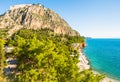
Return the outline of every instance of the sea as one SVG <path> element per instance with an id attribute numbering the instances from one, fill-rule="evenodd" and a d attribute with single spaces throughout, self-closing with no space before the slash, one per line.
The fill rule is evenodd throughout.
<path id="1" fill-rule="evenodd" d="M 102 74 L 104 74 L 109 77 L 120 81 L 120 39 L 86 39 L 86 43 L 87 45 L 84 49 L 84 53 L 87 57 L 93 70 L 94 70 Z"/>

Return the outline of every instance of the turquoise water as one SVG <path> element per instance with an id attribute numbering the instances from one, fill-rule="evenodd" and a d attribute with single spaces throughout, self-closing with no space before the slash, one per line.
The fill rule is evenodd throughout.
<path id="1" fill-rule="evenodd" d="M 90 62 L 92 69 L 104 74 L 106 74 L 108 76 L 114 78 L 112 79 L 116 79 L 120 80 L 120 39 L 86 39 L 87 46 L 84 50 L 84 52 L 88 58 Z"/>

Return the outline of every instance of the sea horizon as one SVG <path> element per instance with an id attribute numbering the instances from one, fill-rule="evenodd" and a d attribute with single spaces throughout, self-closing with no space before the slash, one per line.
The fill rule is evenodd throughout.
<path id="1" fill-rule="evenodd" d="M 102 37 L 89 37 L 85 39 L 120 39 L 119 37 L 104 37 L 106 38 Z"/>

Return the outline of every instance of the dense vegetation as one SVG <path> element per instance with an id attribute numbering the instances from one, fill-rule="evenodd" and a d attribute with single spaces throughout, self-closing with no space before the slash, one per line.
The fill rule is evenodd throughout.
<path id="1" fill-rule="evenodd" d="M 5 37 L 7 34 L 7 30 L 5 29 L 0 29 L 0 37 Z"/>
<path id="2" fill-rule="evenodd" d="M 3 48 L 4 50 L 4 41 L 1 37 L 0 39 L 0 61 L 1 59 L 0 63 L 0 67 L 1 69 L 0 74 L 4 73 L 3 72 L 4 64 L 5 57 L 4 52 Z"/>
<path id="3" fill-rule="evenodd" d="M 4 66 L 5 62 L 4 64 L 5 58 L 4 47 L 5 41 L 1 36 L 0 38 L 0 76 L 1 74 L 0 78 L 0 82 L 4 82 L 5 80 L 3 76 L 3 72 Z"/>
<path id="4" fill-rule="evenodd" d="M 79 58 L 77 51 L 75 50 L 71 47 L 71 43 L 84 43 L 84 38 L 79 36 L 72 37 L 65 35 L 57 35 L 52 32 L 52 31 L 47 29 L 35 31 L 36 30 L 28 30 L 25 29 L 21 30 L 12 36 L 6 43 L 7 46 L 13 46 L 14 48 L 13 52 L 10 54 L 6 54 L 6 57 L 10 56 L 13 57 L 13 56 L 17 58 L 18 63 L 17 70 L 15 70 L 15 73 L 6 76 L 9 81 L 7 82 L 99 82 L 104 77 L 99 75 L 94 75 L 90 70 L 86 70 L 81 72 L 79 72 L 79 68 L 77 66 L 78 60 L 78 56 Z M 71 56 L 72 51 L 73 52 L 76 54 L 73 56 Z M 1 58 L 2 56 L 2 51 L 0 54 Z M 4 49 L 3 48 L 1 49 L 0 47 L 0 50 Z M 0 43 L 1 45 L 4 43 Z M 3 47 L 2 45 L 1 47 Z"/>

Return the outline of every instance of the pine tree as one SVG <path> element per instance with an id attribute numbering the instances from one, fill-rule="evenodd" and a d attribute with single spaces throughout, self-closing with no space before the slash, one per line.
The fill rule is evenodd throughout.
<path id="1" fill-rule="evenodd" d="M 1 64 L 0 69 L 1 67 L 0 74 L 4 73 L 3 72 L 4 66 L 5 57 L 4 52 L 4 47 L 5 41 L 2 39 L 0 39 L 0 66 Z"/>

